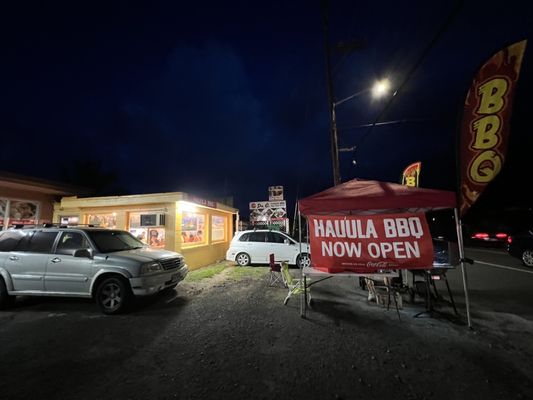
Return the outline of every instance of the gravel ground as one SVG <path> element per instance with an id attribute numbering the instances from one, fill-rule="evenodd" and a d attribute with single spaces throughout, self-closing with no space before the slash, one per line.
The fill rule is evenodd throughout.
<path id="1" fill-rule="evenodd" d="M 410 399 L 533 399 L 533 344 L 531 338 L 533 322 L 511 315 L 473 312 L 474 329 L 470 331 L 460 319 L 452 318 L 449 307 L 443 307 L 444 316 L 413 318 L 423 305 L 404 305 L 399 321 L 394 309 L 388 310 L 366 301 L 366 292 L 356 288 L 356 279 L 334 278 L 313 287 L 314 304 L 306 319 L 300 318 L 298 298 L 293 298 L 283 306 L 286 288 L 265 286 L 266 268 L 256 268 L 249 274 L 236 274 L 240 268 L 229 267 L 215 277 L 196 282 L 181 282 L 176 291 L 139 303 L 130 314 L 112 317 L 101 315 L 92 302 L 81 300 L 36 299 L 23 300 L 12 310 L 0 312 L 0 399 L 221 399 L 350 399 L 373 398 Z"/>

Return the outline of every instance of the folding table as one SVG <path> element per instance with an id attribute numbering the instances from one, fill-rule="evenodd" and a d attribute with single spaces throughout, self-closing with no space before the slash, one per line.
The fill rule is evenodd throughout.
<path id="1" fill-rule="evenodd" d="M 380 273 L 368 274 L 369 273 L 364 274 L 351 272 L 347 272 L 331 273 L 310 267 L 305 267 L 301 269 L 302 278 L 301 282 L 303 282 L 303 296 L 301 296 L 300 307 L 300 314 L 302 318 L 306 318 L 308 304 L 307 299 L 307 289 L 313 285 L 333 277 L 366 277 L 371 279 L 380 280 L 386 278 L 391 278 L 398 277 L 398 271 L 387 270 Z M 311 282 L 307 284 L 307 277 L 315 279 Z"/>

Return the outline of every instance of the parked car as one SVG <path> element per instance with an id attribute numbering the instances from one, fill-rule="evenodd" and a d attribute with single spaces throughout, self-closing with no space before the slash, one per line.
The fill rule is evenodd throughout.
<path id="1" fill-rule="evenodd" d="M 529 267 L 533 267 L 533 233 L 530 229 L 530 231 L 509 236 L 507 240 L 507 250 L 510 255 L 515 257 L 521 259 L 524 265 Z"/>
<path id="2" fill-rule="evenodd" d="M 500 221 L 493 221 L 488 219 L 464 225 L 464 234 L 465 244 L 470 246 L 493 247 L 505 248 L 508 235 L 514 230 L 510 225 Z"/>
<path id="3" fill-rule="evenodd" d="M 41 228 L 12 229 L 0 232 L 0 307 L 5 306 L 18 295 L 31 296 L 60 296 L 94 298 L 101 310 L 106 314 L 114 314 L 122 312 L 127 306 L 132 295 L 139 296 L 151 295 L 166 289 L 173 288 L 188 274 L 188 268 L 182 255 L 171 251 L 151 249 L 126 231 L 84 227 L 58 227 L 46 225 Z"/>
<path id="4" fill-rule="evenodd" d="M 288 265 L 296 265 L 299 267 L 309 267 L 311 262 L 309 245 L 306 243 L 299 243 L 283 232 L 270 230 L 249 230 L 237 232 L 231 242 L 228 250 L 226 254 L 226 260 L 231 261 L 235 261 L 238 265 L 243 266 L 254 264 L 265 264 L 269 263 L 269 255 L 274 254 L 275 261 L 288 261 Z"/>
<path id="5" fill-rule="evenodd" d="M 500 245 L 505 246 L 508 237 L 508 233 L 501 231 L 492 232 L 482 231 L 474 231 L 470 236 L 470 242 L 468 243 L 475 245 L 475 244 L 496 245 L 496 246 Z"/>

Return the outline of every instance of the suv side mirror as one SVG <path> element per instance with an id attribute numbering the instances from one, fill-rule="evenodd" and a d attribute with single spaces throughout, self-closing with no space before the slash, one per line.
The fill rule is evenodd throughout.
<path id="1" fill-rule="evenodd" d="M 93 253 L 92 249 L 84 248 L 86 249 L 76 249 L 73 254 L 74 257 L 87 258 L 93 259 Z"/>

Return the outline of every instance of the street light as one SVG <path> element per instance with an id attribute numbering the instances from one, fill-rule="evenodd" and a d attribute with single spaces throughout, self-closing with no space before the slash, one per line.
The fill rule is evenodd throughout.
<path id="1" fill-rule="evenodd" d="M 372 97 L 376 99 L 383 97 L 389 92 L 390 86 L 390 81 L 387 79 L 383 79 L 376 82 L 371 88 L 364 89 L 336 102 L 332 101 L 331 104 L 331 120 L 332 142 L 332 149 L 334 180 L 335 186 L 341 183 L 339 164 L 339 151 L 347 151 L 354 150 L 354 148 L 350 149 L 338 149 L 338 134 L 336 120 L 336 107 L 343 103 L 369 91 L 372 91 Z"/>
<path id="2" fill-rule="evenodd" d="M 383 79 L 381 80 L 376 82 L 373 87 L 372 90 L 372 94 L 373 98 L 378 98 L 382 97 L 387 94 L 390 88 L 390 83 L 388 79 Z"/>

